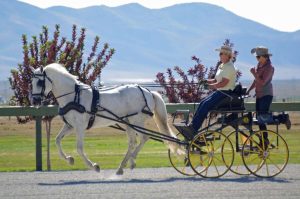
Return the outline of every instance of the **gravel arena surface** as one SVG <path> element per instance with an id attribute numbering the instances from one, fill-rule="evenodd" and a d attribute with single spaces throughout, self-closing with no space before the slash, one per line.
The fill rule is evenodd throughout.
<path id="1" fill-rule="evenodd" d="M 114 198 L 129 198 L 127 199 L 138 198 L 142 199 L 149 198 L 163 198 L 167 199 L 176 198 L 273 198 L 300 198 L 300 165 L 288 165 L 283 172 L 276 177 L 268 179 L 264 179 L 251 176 L 239 176 L 229 172 L 223 177 L 216 179 L 206 179 L 199 177 L 186 177 L 178 173 L 172 168 L 158 168 L 136 169 L 132 171 L 126 169 L 123 176 L 114 176 L 115 170 L 103 170 L 99 173 L 92 171 L 73 171 L 51 172 L 14 172 L 0 173 L 0 198 L 73 198 Z"/>

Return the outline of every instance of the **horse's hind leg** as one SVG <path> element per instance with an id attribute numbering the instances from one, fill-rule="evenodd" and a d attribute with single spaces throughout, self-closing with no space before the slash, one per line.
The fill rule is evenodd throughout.
<path id="1" fill-rule="evenodd" d="M 61 141 L 64 137 L 72 132 L 72 127 L 69 127 L 69 126 L 65 124 L 59 133 L 56 137 L 56 145 L 57 145 L 60 157 L 68 161 L 69 164 L 72 165 L 74 164 L 74 158 L 71 156 L 67 156 L 63 151 L 61 145 Z"/>
<path id="2" fill-rule="evenodd" d="M 83 144 L 84 136 L 84 130 L 82 129 L 76 129 L 77 133 L 77 150 L 78 154 L 82 157 L 85 162 L 86 165 L 91 168 L 98 172 L 100 172 L 100 168 L 98 164 L 96 163 L 94 163 L 90 160 L 88 158 L 84 152 L 83 147 L 84 149 L 84 142 Z"/>
<path id="3" fill-rule="evenodd" d="M 129 127 L 127 127 L 127 131 L 126 129 L 128 140 L 128 148 L 127 152 L 118 169 L 116 173 L 118 175 L 122 175 L 123 173 L 123 169 L 126 165 L 128 161 L 132 156 L 132 151 L 133 151 L 136 144 L 136 135 L 134 130 Z"/>

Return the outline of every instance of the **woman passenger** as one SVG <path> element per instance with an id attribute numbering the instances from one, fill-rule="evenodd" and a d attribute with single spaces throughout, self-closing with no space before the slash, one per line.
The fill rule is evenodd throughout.
<path id="1" fill-rule="evenodd" d="M 188 127 L 190 131 L 191 131 L 195 134 L 199 129 L 210 111 L 214 109 L 215 105 L 217 104 L 229 95 L 235 87 L 236 79 L 236 70 L 231 60 L 233 57 L 233 53 L 231 47 L 227 46 L 223 46 L 219 49 L 215 49 L 219 52 L 220 61 L 222 62 L 218 68 L 217 72 L 214 79 L 208 79 L 207 81 L 209 88 L 215 90 L 209 95 L 201 101 L 191 123 L 190 123 Z"/>

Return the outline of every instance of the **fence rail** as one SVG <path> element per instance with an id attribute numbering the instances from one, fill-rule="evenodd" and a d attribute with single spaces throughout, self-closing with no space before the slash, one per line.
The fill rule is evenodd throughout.
<path id="1" fill-rule="evenodd" d="M 58 107 L 50 105 L 51 106 L 33 107 L 7 106 L 0 107 L 0 116 L 31 116 L 35 117 L 36 123 L 36 171 L 42 171 L 42 116 L 54 116 L 58 115 Z M 288 111 L 300 111 L 300 102 L 276 102 L 271 104 L 270 110 L 275 112 Z M 197 105 L 193 103 L 179 103 L 177 104 L 167 104 L 166 106 L 168 113 L 173 113 L 179 109 L 188 109 L 194 111 Z M 246 111 L 255 111 L 255 103 L 245 103 Z"/>

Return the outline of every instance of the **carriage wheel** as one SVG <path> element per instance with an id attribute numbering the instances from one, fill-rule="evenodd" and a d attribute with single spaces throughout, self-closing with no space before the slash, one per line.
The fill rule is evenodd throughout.
<path id="1" fill-rule="evenodd" d="M 206 178 L 215 178 L 220 177 L 227 173 L 233 162 L 234 158 L 234 149 L 230 141 L 223 133 L 211 131 L 208 131 L 197 134 L 191 142 L 188 150 L 189 154 L 189 158 L 191 165 L 192 169 L 199 175 Z"/>
<path id="2" fill-rule="evenodd" d="M 246 142 L 243 146 L 242 153 L 242 157 L 245 167 L 254 175 L 260 177 L 273 177 L 277 175 L 283 171 L 287 164 L 289 157 L 289 152 L 287 144 L 283 138 L 277 133 L 273 131 L 267 130 L 258 131 L 253 134 L 249 136 Z M 265 139 L 264 133 L 268 134 L 269 145 Z"/>
<path id="3" fill-rule="evenodd" d="M 234 130 L 227 135 L 227 137 L 231 142 L 233 146 L 234 150 L 234 160 L 232 166 L 229 168 L 231 172 L 232 172 L 238 175 L 249 175 L 251 174 L 248 170 L 244 165 L 242 158 L 242 148 L 247 139 L 249 135 L 249 133 L 244 132 L 246 131 L 238 130 L 238 136 L 236 140 L 236 130 Z"/>
<path id="4" fill-rule="evenodd" d="M 180 173 L 187 176 L 193 176 L 197 175 L 190 166 L 190 164 L 188 158 L 188 152 L 185 154 L 175 154 L 168 150 L 168 154 L 170 162 L 174 169 Z M 183 136 L 179 133 L 178 135 L 177 133 L 177 138 L 181 140 L 184 140 Z"/>

